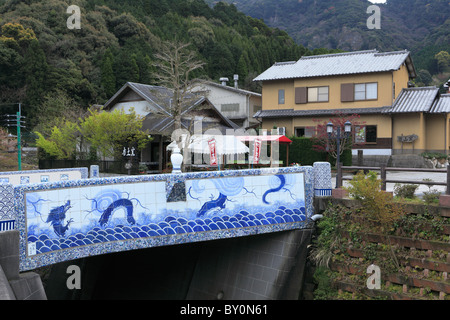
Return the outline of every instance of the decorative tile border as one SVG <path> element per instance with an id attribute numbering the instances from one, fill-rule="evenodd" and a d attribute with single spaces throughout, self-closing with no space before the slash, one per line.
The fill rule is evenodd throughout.
<path id="1" fill-rule="evenodd" d="M 38 267 L 93 255 L 166 245 L 211 240 L 310 227 L 310 218 L 313 214 L 314 180 L 314 167 L 291 167 L 289 168 L 269 168 L 246 170 L 188 173 L 161 175 L 152 175 L 95 179 L 70 180 L 43 184 L 20 185 L 14 187 L 15 211 L 17 215 L 16 227 L 20 232 L 20 271 L 32 270 Z M 60 225 L 51 222 L 53 216 L 45 211 L 47 215 L 33 226 L 31 213 L 35 208 L 26 202 L 31 196 L 42 195 L 42 202 L 37 197 L 33 202 L 47 208 L 51 204 L 44 204 L 46 200 L 52 201 L 57 191 L 59 205 L 67 204 L 68 215 L 77 210 L 71 208 L 78 204 L 69 201 L 78 193 L 80 199 L 87 198 L 95 203 L 95 195 L 81 195 L 86 189 L 105 190 L 116 189 L 122 186 L 132 202 L 138 207 L 136 200 L 143 202 L 145 192 L 142 188 L 153 188 L 153 183 L 162 183 L 161 188 L 156 186 L 165 202 L 160 204 L 167 213 L 159 224 L 105 225 L 92 228 L 91 232 L 96 232 L 101 241 L 89 243 L 85 240 L 94 234 L 81 233 L 80 239 L 66 237 L 64 228 L 69 220 L 64 220 Z M 213 188 L 202 195 L 187 192 L 195 181 L 202 183 L 222 180 L 234 183 L 242 179 L 253 187 L 236 196 L 225 196 L 227 204 L 223 209 L 217 199 L 218 191 Z M 261 199 L 264 192 L 267 202 L 275 201 L 279 198 L 287 199 L 287 205 L 278 207 L 267 212 L 260 212 L 256 219 L 256 213 L 240 210 L 239 206 L 248 205 L 252 200 L 255 209 L 261 204 L 255 198 Z M 210 210 L 218 210 L 218 214 L 197 219 L 190 213 L 185 220 L 178 212 L 184 206 L 186 212 L 196 206 L 197 210 L 201 203 L 206 207 L 208 203 L 214 203 Z M 281 177 L 302 179 L 299 189 L 281 188 Z M 294 201 L 300 189 L 305 194 L 301 204 Z M 42 251 L 43 245 L 38 245 L 38 239 L 41 235 L 46 248 Z M 271 177 L 273 186 L 261 186 Z M 232 214 L 225 214 L 230 207 L 234 207 Z M 133 237 L 121 239 L 119 234 Z M 47 231 L 51 223 L 55 230 Z M 241 195 L 247 198 L 240 203 Z M 132 219 L 146 218 L 141 215 Z M 184 186 L 186 194 L 180 193 Z M 127 208 L 124 201 L 121 209 Z M 207 226 L 208 219 L 214 222 Z M 44 194 L 52 195 L 48 200 Z M 38 225 L 43 229 L 36 231 Z M 80 221 L 86 217 L 83 213 Z M 266 179 L 259 184 L 259 179 Z M 171 201 L 166 201 L 170 194 Z M 54 235 L 59 229 L 59 236 Z M 142 208 L 147 204 L 141 202 Z"/>
<path id="2" fill-rule="evenodd" d="M 64 168 L 62 169 L 32 170 L 22 171 L 4 172 L 0 172 L 0 184 L 4 184 L 7 183 L 15 185 L 19 184 L 38 183 L 53 182 L 61 180 L 73 178 L 74 175 L 76 175 L 75 179 L 88 179 L 88 168 Z"/>
<path id="3" fill-rule="evenodd" d="M 5 221 L 0 221 L 0 232 L 3 232 L 15 230 L 15 220 L 3 220 Z"/>
<path id="4" fill-rule="evenodd" d="M 14 190 L 12 185 L 8 184 L 0 184 L 0 220 L 3 221 L 15 220 L 16 218 L 14 203 L 15 198 L 14 195 Z"/>

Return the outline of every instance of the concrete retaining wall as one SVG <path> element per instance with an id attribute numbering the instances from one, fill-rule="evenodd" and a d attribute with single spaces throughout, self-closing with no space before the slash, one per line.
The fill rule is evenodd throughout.
<path id="1" fill-rule="evenodd" d="M 47 298 L 40 276 L 36 273 L 30 272 L 19 274 L 19 231 L 9 231 L 0 233 L 0 300 L 46 300 Z"/>
<path id="2" fill-rule="evenodd" d="M 122 300 L 126 299 L 167 300 L 255 300 L 269 300 L 274 299 L 297 300 L 302 293 L 306 257 L 312 231 L 307 229 L 244 237 L 137 250 L 81 259 L 52 266 L 48 278 L 44 279 L 48 300 Z M 81 290 L 67 290 L 66 283 L 69 276 L 66 271 L 70 264 L 77 264 L 81 270 Z"/>
<path id="3" fill-rule="evenodd" d="M 364 155 L 362 159 L 362 164 L 360 160 L 359 162 L 358 156 L 353 156 L 352 161 L 353 165 L 357 166 L 376 167 L 387 166 L 387 167 L 410 168 L 433 168 L 432 164 L 421 156 L 417 155 L 409 154 L 411 155 Z"/>

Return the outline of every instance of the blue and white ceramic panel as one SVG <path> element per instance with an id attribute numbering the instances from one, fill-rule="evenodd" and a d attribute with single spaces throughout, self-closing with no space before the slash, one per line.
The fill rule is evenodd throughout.
<path id="1" fill-rule="evenodd" d="M 303 228 L 307 227 L 313 212 L 313 185 L 314 177 L 312 167 L 280 168 L 275 171 L 262 169 L 218 172 L 212 172 L 92 179 L 54 183 L 14 186 L 16 202 L 17 223 L 21 236 L 20 258 L 22 272 L 42 266 L 89 256 L 157 246 L 218 239 Z"/>
<path id="2" fill-rule="evenodd" d="M 0 184 L 0 232 L 2 232 L 14 230 L 15 226 L 15 222 L 16 216 L 15 217 L 14 196 L 14 190 L 12 185 L 8 184 Z"/>
<path id="3" fill-rule="evenodd" d="M 254 176 L 227 178 L 217 178 L 202 180 L 190 180 L 186 182 L 188 210 L 192 220 L 197 222 L 194 226 L 198 231 L 216 229 L 224 229 L 224 225 L 230 228 L 236 228 L 253 226 L 306 221 L 305 205 L 304 174 L 281 174 L 265 176 Z"/>
<path id="4" fill-rule="evenodd" d="M 328 197 L 332 195 L 331 167 L 330 162 L 317 162 L 313 164 L 314 168 L 314 181 L 315 197 Z"/>
<path id="5" fill-rule="evenodd" d="M 144 227 L 152 222 L 162 220 L 166 209 L 165 188 L 165 182 L 145 182 L 133 184 L 123 184 L 100 186 L 91 186 L 80 188 L 52 190 L 48 190 L 26 194 L 26 217 L 28 241 L 28 256 L 76 247 L 111 241 L 117 241 L 151 236 Z"/>

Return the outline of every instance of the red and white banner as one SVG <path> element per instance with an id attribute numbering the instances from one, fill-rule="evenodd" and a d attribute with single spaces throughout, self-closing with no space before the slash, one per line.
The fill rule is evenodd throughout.
<path id="1" fill-rule="evenodd" d="M 254 164 L 258 164 L 260 160 L 261 150 L 262 143 L 261 139 L 255 139 L 254 141 L 253 158 L 253 162 Z"/>
<path id="2" fill-rule="evenodd" d="M 217 166 L 218 164 L 218 160 L 216 150 L 216 140 L 214 139 L 210 139 L 208 142 L 209 147 L 210 151 L 210 165 L 213 166 Z"/>

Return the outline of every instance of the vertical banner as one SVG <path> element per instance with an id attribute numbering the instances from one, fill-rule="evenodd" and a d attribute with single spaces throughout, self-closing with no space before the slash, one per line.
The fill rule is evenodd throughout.
<path id="1" fill-rule="evenodd" d="M 213 138 L 208 141 L 208 143 L 210 151 L 210 165 L 213 166 L 217 166 L 218 164 L 218 160 L 216 152 L 216 140 Z"/>
<path id="2" fill-rule="evenodd" d="M 260 160 L 261 150 L 262 143 L 261 139 L 255 139 L 254 141 L 253 158 L 253 164 L 258 164 Z"/>

